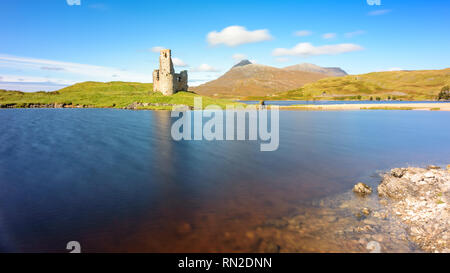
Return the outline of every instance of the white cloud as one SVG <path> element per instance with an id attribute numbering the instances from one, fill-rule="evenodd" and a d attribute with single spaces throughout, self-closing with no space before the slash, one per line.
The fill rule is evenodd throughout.
<path id="1" fill-rule="evenodd" d="M 239 26 L 230 26 L 225 28 L 221 32 L 213 31 L 208 33 L 207 38 L 208 43 L 213 46 L 223 44 L 230 47 L 237 46 L 243 44 L 260 42 L 273 39 L 268 30 L 264 29 L 251 31 L 247 30 L 245 27 Z"/>
<path id="2" fill-rule="evenodd" d="M 218 72 L 219 70 L 208 64 L 201 64 L 201 65 L 191 70 L 193 72 Z"/>
<path id="3" fill-rule="evenodd" d="M 357 30 L 357 31 L 345 33 L 344 35 L 346 38 L 350 38 L 361 35 L 365 34 L 366 32 L 362 30 Z"/>
<path id="4" fill-rule="evenodd" d="M 312 32 L 307 30 L 299 30 L 301 31 L 297 31 L 293 34 L 296 36 L 302 37 L 309 36 L 313 33 Z"/>
<path id="5" fill-rule="evenodd" d="M 51 91 L 58 90 L 65 87 L 76 83 L 76 81 L 69 80 L 57 78 L 43 77 L 30 76 L 16 75 L 2 75 L 0 78 L 0 89 L 11 90 L 15 90 L 28 92 L 37 91 Z"/>
<path id="6" fill-rule="evenodd" d="M 273 50 L 272 55 L 277 56 L 300 56 L 304 57 L 322 55 L 335 55 L 348 52 L 357 51 L 363 50 L 363 47 L 355 44 L 339 44 L 333 45 L 315 46 L 310 43 L 299 43 L 294 47 L 290 49 L 282 48 L 277 48 Z"/>
<path id="7" fill-rule="evenodd" d="M 237 53 L 232 56 L 232 57 L 235 62 L 239 62 L 240 61 L 248 58 L 247 55 L 238 53 Z"/>
<path id="8" fill-rule="evenodd" d="M 75 5 L 80 6 L 81 4 L 81 0 L 66 0 L 66 2 L 69 6 L 73 6 Z"/>
<path id="9" fill-rule="evenodd" d="M 178 58 L 172 57 L 172 61 L 174 65 L 174 66 L 181 67 L 187 67 L 188 65 L 182 60 Z"/>
<path id="10" fill-rule="evenodd" d="M 337 34 L 335 33 L 325 33 L 327 34 L 323 34 L 322 37 L 324 39 L 332 39 L 336 38 Z"/>
<path id="11" fill-rule="evenodd" d="M 0 82 L 0 89 L 11 90 L 26 92 L 47 91 L 55 91 L 63 88 L 67 86 L 68 85 L 61 85 L 55 84 L 51 82 L 44 83 L 22 82 Z"/>
<path id="12" fill-rule="evenodd" d="M 377 16 L 386 14 L 391 12 L 393 10 L 387 9 L 381 9 L 383 10 L 378 10 L 372 11 L 367 14 L 370 16 Z"/>
<path id="13" fill-rule="evenodd" d="M 50 67 L 44 66 L 40 68 L 43 70 L 56 71 L 62 71 L 65 69 L 61 67 Z"/>
<path id="14" fill-rule="evenodd" d="M 47 70 L 47 73 L 51 73 L 60 77 L 73 79 L 75 78 L 79 81 L 85 81 L 89 80 L 98 81 L 109 81 L 113 80 L 143 82 L 151 82 L 151 74 L 127 71 L 122 69 L 93 65 L 58 61 L 6 55 L 0 54 L 0 67 L 3 67 L 11 69 L 18 69 L 26 71 L 29 74 L 38 71 Z M 116 75 L 116 77 L 112 77 L 112 75 Z"/>
<path id="15" fill-rule="evenodd" d="M 15 83 L 13 82 L 32 83 L 50 83 L 62 85 L 70 85 L 76 83 L 76 81 L 63 79 L 59 78 L 41 77 L 37 76 L 12 75 L 2 75 L 1 77 L 3 80 L 3 82 L 8 82 Z"/>
<path id="16" fill-rule="evenodd" d="M 160 46 L 157 46 L 153 47 L 150 49 L 151 51 L 156 53 L 160 53 L 161 50 L 165 49 L 165 47 Z"/>

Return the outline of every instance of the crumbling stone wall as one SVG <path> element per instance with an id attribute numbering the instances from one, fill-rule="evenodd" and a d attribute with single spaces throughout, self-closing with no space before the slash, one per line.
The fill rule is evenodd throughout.
<path id="1" fill-rule="evenodd" d="M 188 74 L 186 70 L 184 70 L 174 76 L 174 87 L 176 91 L 174 92 L 181 91 L 187 91 L 188 89 Z"/>
<path id="2" fill-rule="evenodd" d="M 186 70 L 179 73 L 175 73 L 171 56 L 171 49 L 163 49 L 160 53 L 160 65 L 159 70 L 154 70 L 153 75 L 153 90 L 159 92 L 163 93 L 165 95 L 172 95 L 179 91 L 188 91 L 188 74 Z"/>

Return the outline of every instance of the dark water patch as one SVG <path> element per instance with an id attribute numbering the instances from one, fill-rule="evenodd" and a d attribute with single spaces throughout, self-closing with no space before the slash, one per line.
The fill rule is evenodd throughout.
<path id="1" fill-rule="evenodd" d="M 313 201 L 347 191 L 357 182 L 377 183 L 376 171 L 409 165 L 448 164 L 450 152 L 450 128 L 446 125 L 450 119 L 450 112 L 360 112 L 297 112 L 281 111 L 280 116 L 280 146 L 276 152 L 260 152 L 259 143 L 248 141 L 173 141 L 170 135 L 171 120 L 169 112 L 112 110 L 108 109 L 9 109 L 0 111 L 0 246 L 9 251 L 64 251 L 67 241 L 80 241 L 84 251 L 194 252 L 199 251 L 255 251 L 261 246 L 240 244 L 240 238 L 255 238 L 253 230 L 268 220 L 291 214 Z"/>

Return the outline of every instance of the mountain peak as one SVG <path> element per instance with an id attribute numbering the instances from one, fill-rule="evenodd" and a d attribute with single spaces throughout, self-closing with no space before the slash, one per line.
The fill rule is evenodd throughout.
<path id="1" fill-rule="evenodd" d="M 202 95 L 230 97 L 244 96 L 265 96 L 273 93 L 297 89 L 304 85 L 327 77 L 325 74 L 305 72 L 301 71 L 292 71 L 269 66 L 260 64 L 254 64 L 245 59 L 217 79 L 203 84 L 191 89 L 195 92 Z"/>
<path id="2" fill-rule="evenodd" d="M 242 60 L 231 68 L 239 67 L 251 64 L 253 63 L 249 61 L 250 60 L 245 59 L 243 60 Z"/>

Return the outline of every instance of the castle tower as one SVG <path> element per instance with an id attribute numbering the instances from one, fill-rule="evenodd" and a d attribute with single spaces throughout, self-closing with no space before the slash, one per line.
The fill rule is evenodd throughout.
<path id="1" fill-rule="evenodd" d="M 172 95 L 179 91 L 187 91 L 188 87 L 187 83 L 188 79 L 187 71 L 183 71 L 179 74 L 175 73 L 171 56 L 171 49 L 163 49 L 160 53 L 160 57 L 159 59 L 160 63 L 159 70 L 155 70 L 153 73 L 153 90 L 156 92 L 160 92 L 166 95 Z"/>

